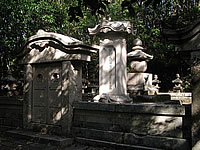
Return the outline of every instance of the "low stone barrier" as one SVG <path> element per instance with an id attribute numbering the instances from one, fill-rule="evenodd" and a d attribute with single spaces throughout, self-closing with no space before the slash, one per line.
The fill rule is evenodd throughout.
<path id="1" fill-rule="evenodd" d="M 23 127 L 23 101 L 18 100 L 14 97 L 6 97 L 2 96 L 1 98 L 0 96 L 0 126 L 4 126 L 17 127 Z"/>
<path id="2" fill-rule="evenodd" d="M 152 103 L 144 104 L 146 103 L 128 104 L 122 104 L 102 103 L 80 102 L 76 102 L 73 104 L 74 108 L 74 112 L 72 130 L 74 136 L 78 139 L 93 140 L 97 140 L 119 144 L 131 145 L 154 148 L 163 149 L 189 149 L 190 142 L 191 138 L 190 125 L 190 109 L 188 104 L 187 106 L 176 104 L 160 104 Z"/>

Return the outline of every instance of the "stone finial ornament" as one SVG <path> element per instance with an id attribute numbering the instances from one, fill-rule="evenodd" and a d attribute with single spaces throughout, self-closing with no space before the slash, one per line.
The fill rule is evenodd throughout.
<path id="1" fill-rule="evenodd" d="M 134 40 L 133 43 L 135 46 L 142 46 L 142 41 L 141 40 L 137 38 L 137 39 Z"/>
<path id="2" fill-rule="evenodd" d="M 182 89 L 181 83 L 182 85 L 182 80 L 180 79 L 180 75 L 178 74 L 176 74 L 176 79 L 171 82 L 175 84 L 175 86 L 173 88 L 174 91 L 177 92 L 181 92 L 183 88 Z"/>

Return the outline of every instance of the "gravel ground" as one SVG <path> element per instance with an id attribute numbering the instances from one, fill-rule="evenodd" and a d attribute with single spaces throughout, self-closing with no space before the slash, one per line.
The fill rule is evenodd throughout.
<path id="1" fill-rule="evenodd" d="M 61 148 L 54 146 L 53 146 L 49 144 L 43 144 L 31 141 L 32 140 L 15 139 L 16 138 L 7 137 L 2 133 L 1 132 L 0 139 L 0 150 L 108 150 L 108 148 L 102 147 L 93 147 L 85 145 L 76 144 L 76 143 L 70 146 L 65 148 Z"/>

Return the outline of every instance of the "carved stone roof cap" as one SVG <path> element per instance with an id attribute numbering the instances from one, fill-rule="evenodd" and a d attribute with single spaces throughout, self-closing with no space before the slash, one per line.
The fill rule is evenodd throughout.
<path id="1" fill-rule="evenodd" d="M 130 22 L 128 21 L 114 21 L 104 20 L 99 24 L 97 25 L 93 28 L 88 28 L 90 34 L 93 35 L 100 33 L 106 33 L 111 31 L 118 32 L 124 32 L 129 34 L 133 32 L 132 30 L 132 26 Z"/>
<path id="2" fill-rule="evenodd" d="M 39 38 L 46 37 L 53 38 L 58 40 L 64 44 L 66 45 L 79 44 L 83 44 L 83 42 L 79 40 L 72 37 L 67 36 L 65 35 L 52 32 L 45 32 L 45 31 L 40 29 L 36 34 L 36 35 L 31 36 L 29 39 L 29 41 Z"/>
<path id="3" fill-rule="evenodd" d="M 39 30 L 36 34 L 30 37 L 26 43 L 23 48 L 17 55 L 20 56 L 24 55 L 29 52 L 30 48 L 26 49 L 25 47 L 29 47 L 32 45 L 38 45 L 39 47 L 43 47 L 47 46 L 50 42 L 51 40 L 51 43 L 56 43 L 62 47 L 62 50 L 67 53 L 80 53 L 84 52 L 89 53 L 96 53 L 96 52 L 98 49 L 91 46 L 85 44 L 81 41 L 72 37 L 71 37 L 64 35 L 52 32 L 46 32 L 43 30 Z"/>

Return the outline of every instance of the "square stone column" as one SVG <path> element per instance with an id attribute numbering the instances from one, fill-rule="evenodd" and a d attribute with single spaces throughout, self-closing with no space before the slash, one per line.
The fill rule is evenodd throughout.
<path id="1" fill-rule="evenodd" d="M 126 85 L 127 77 L 126 63 L 127 65 L 126 40 L 122 37 L 120 37 L 120 35 L 116 33 L 112 34 L 108 34 L 102 38 L 101 39 L 100 43 L 99 58 L 99 93 L 100 95 L 105 94 L 116 96 L 122 96 L 127 95 L 127 89 Z"/>

